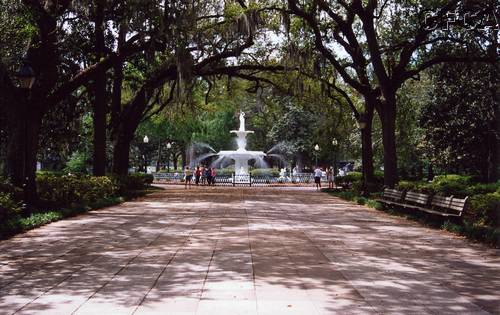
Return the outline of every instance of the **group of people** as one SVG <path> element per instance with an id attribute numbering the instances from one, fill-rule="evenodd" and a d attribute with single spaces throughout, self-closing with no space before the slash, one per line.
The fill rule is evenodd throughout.
<path id="1" fill-rule="evenodd" d="M 215 185 L 216 172 L 216 168 L 200 166 L 198 166 L 192 171 L 189 166 L 186 166 L 184 174 L 185 176 L 185 188 L 190 187 L 194 176 L 195 181 L 195 185 L 199 186 L 201 182 L 202 185 Z"/>
<path id="2" fill-rule="evenodd" d="M 324 170 L 320 167 L 318 165 L 314 171 L 314 176 L 316 188 L 318 190 L 322 189 L 321 184 L 321 179 L 323 175 Z M 330 167 L 325 169 L 325 171 L 328 183 L 328 187 L 329 189 L 333 189 L 335 184 L 334 183 L 334 167 Z"/>

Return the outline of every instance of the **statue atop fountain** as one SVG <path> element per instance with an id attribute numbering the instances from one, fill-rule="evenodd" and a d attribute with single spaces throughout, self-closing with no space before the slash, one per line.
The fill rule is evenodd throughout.
<path id="1" fill-rule="evenodd" d="M 240 119 L 240 124 L 239 131 L 245 131 L 245 113 L 241 111 L 240 110 L 239 121 Z"/>

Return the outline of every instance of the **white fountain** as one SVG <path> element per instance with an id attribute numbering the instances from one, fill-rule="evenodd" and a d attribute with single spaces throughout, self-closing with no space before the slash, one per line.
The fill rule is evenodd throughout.
<path id="1" fill-rule="evenodd" d="M 247 151 L 246 148 L 247 141 L 246 138 L 247 134 L 253 133 L 253 131 L 245 131 L 245 113 L 241 111 L 239 117 L 240 123 L 239 130 L 233 130 L 229 132 L 237 134 L 237 140 L 236 138 L 238 149 L 235 151 L 221 151 L 217 153 L 218 156 L 224 158 L 229 158 L 234 160 L 235 166 L 235 175 L 242 177 L 244 177 L 240 175 L 249 175 L 248 168 L 249 168 L 248 161 L 254 159 L 262 159 L 266 154 L 261 151 Z"/>

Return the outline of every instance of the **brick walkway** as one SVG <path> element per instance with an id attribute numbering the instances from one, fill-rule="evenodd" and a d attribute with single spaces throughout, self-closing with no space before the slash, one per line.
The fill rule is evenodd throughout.
<path id="1" fill-rule="evenodd" d="M 445 232 L 431 229 L 370 209 L 348 203 L 310 189 L 203 188 L 186 191 L 180 187 L 172 187 L 146 198 L 54 223 L 0 243 L 0 314 L 215 314 L 305 314 L 500 314 L 500 266 L 499 251 L 468 242 Z"/>

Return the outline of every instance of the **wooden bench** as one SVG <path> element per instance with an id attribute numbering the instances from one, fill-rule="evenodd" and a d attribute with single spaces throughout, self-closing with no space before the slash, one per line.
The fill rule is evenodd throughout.
<path id="1" fill-rule="evenodd" d="M 410 191 L 406 192 L 393 189 L 385 188 L 382 197 L 376 200 L 384 204 L 400 206 L 401 207 L 423 211 L 429 213 L 447 217 L 461 217 L 466 207 L 467 199 L 469 198 L 461 199 L 451 196 L 447 197 L 438 195 L 432 196 L 426 194 Z"/>
<path id="2" fill-rule="evenodd" d="M 467 204 L 468 197 L 462 199 L 456 198 L 452 196 L 447 197 L 438 195 L 435 195 L 432 199 L 431 204 L 432 210 L 427 211 L 436 214 L 443 216 L 451 216 L 458 217 L 462 216 Z"/>
<path id="3" fill-rule="evenodd" d="M 430 196 L 426 194 L 414 192 L 412 191 L 407 191 L 405 197 L 403 206 L 407 208 L 411 208 L 420 210 L 424 211 L 428 210 L 428 205 Z"/>
<path id="4" fill-rule="evenodd" d="M 382 198 L 375 199 L 378 201 L 385 204 L 388 204 L 403 205 L 402 201 L 404 196 L 404 191 L 399 191 L 395 189 L 385 188 L 383 192 L 383 194 Z"/>

